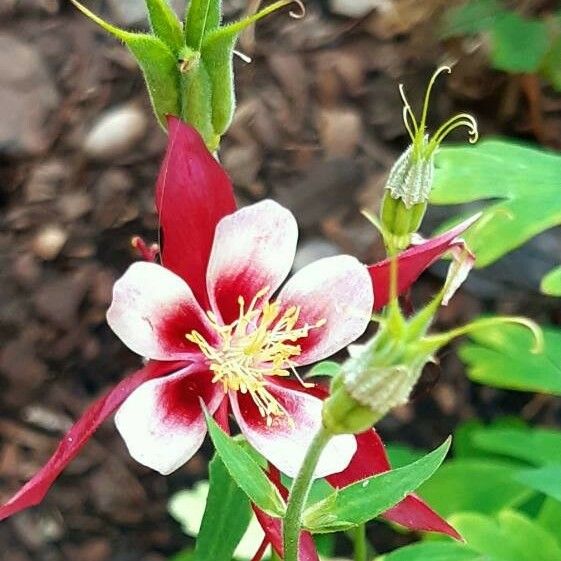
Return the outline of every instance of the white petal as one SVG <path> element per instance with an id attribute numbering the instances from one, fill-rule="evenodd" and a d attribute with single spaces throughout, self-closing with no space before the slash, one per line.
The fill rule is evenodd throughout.
<path id="1" fill-rule="evenodd" d="M 217 226 L 207 274 L 207 286 L 211 304 L 221 315 L 226 325 L 238 318 L 239 312 L 238 296 L 242 296 L 248 305 L 257 292 L 268 287 L 267 295 L 271 294 L 279 287 L 290 271 L 294 258 L 298 233 L 296 221 L 291 212 L 272 200 L 266 200 L 243 208 L 222 219 Z"/>
<path id="2" fill-rule="evenodd" d="M 160 360 L 169 360 L 191 358 L 199 355 L 199 349 L 184 336 L 196 329 L 210 342 L 214 336 L 204 313 L 195 299 L 189 286 L 177 275 L 157 264 L 145 262 L 137 262 L 130 266 L 123 276 L 115 283 L 113 291 L 113 300 L 107 312 L 108 324 L 121 340 L 132 350 L 142 356 Z"/>
<path id="3" fill-rule="evenodd" d="M 354 341 L 364 332 L 371 318 L 373 303 L 373 291 L 372 284 L 367 268 L 353 257 L 342 255 L 319 260 L 302 269 L 289 280 L 278 296 L 283 308 L 299 306 L 300 312 L 296 328 L 306 325 L 312 326 L 325 319 L 325 324 L 310 331 L 308 337 L 299 339 L 298 343 L 302 350 L 301 354 L 293 359 L 296 364 L 303 365 L 318 361 L 330 356 Z"/>
<path id="4" fill-rule="evenodd" d="M 200 365 L 192 365 L 172 375 L 146 382 L 131 394 L 116 413 L 115 422 L 118 430 L 125 441 L 130 454 L 136 461 L 165 475 L 170 474 L 184 464 L 194 455 L 201 445 L 207 432 L 206 425 L 199 399 L 203 399 L 209 411 L 214 413 L 225 396 L 220 386 L 212 383 L 210 372 L 200 370 Z"/>
<path id="5" fill-rule="evenodd" d="M 231 393 L 232 410 L 243 433 L 251 445 L 282 472 L 291 477 L 297 476 L 307 450 L 313 438 L 320 428 L 322 423 L 321 417 L 322 401 L 313 395 L 271 383 L 268 388 L 271 393 L 285 409 L 287 415 L 274 417 L 271 426 L 268 426 L 266 418 L 262 417 L 249 394 Z M 356 451 L 356 440 L 353 435 L 338 435 L 331 440 L 322 454 L 314 474 L 315 479 L 345 470 Z"/>

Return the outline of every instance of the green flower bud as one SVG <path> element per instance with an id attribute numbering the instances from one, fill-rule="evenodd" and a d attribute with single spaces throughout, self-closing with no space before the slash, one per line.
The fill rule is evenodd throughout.
<path id="1" fill-rule="evenodd" d="M 105 30 L 123 42 L 134 56 L 142 70 L 155 114 L 161 126 L 166 128 L 166 115 L 177 116 L 197 129 L 212 152 L 217 149 L 221 138 L 231 123 L 235 106 L 233 71 L 234 48 L 240 33 L 246 28 L 269 14 L 294 3 L 300 8 L 300 13 L 289 12 L 292 17 L 303 17 L 305 11 L 301 0 L 278 0 L 258 12 L 239 21 L 221 26 L 221 0 L 191 0 L 188 4 L 185 23 L 181 23 L 166 0 L 146 0 L 151 33 L 134 33 L 120 29 L 103 20 L 75 0 L 71 0 L 80 11 Z"/>
<path id="2" fill-rule="evenodd" d="M 398 88 L 404 104 L 403 115 L 404 123 L 412 142 L 391 168 L 385 188 L 387 189 L 382 208 L 382 221 L 385 227 L 395 238 L 395 249 L 403 249 L 409 244 L 411 237 L 420 227 L 433 184 L 435 166 L 434 161 L 435 153 L 441 143 L 452 130 L 462 126 L 468 127 L 470 136 L 469 140 L 472 144 L 478 140 L 477 123 L 471 115 L 464 113 L 456 115 L 440 126 L 431 138 L 426 131 L 426 121 L 432 88 L 437 77 L 444 71 L 451 73 L 450 67 L 441 67 L 433 75 L 426 90 L 420 122 L 417 120 L 405 95 L 403 85 Z"/>

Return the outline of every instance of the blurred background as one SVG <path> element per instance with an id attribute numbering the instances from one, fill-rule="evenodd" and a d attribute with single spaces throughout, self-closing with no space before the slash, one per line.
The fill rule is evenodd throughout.
<path id="1" fill-rule="evenodd" d="M 128 52 L 63 0 L 0 0 L 0 499 L 5 500 L 44 463 L 62 433 L 95 397 L 139 364 L 110 331 L 104 321 L 113 283 L 135 257 L 129 242 L 134 233 L 156 240 L 153 187 L 166 139 L 152 115 L 140 73 Z M 318 258 L 347 251 L 370 263 L 384 255 L 376 232 L 359 214 L 359 208 L 377 209 L 388 169 L 407 144 L 397 86 L 403 81 L 413 107 L 419 108 L 428 79 L 439 64 L 454 64 L 454 72 L 441 78 L 435 88 L 428 122 L 437 126 L 453 112 L 468 111 L 477 116 L 482 136 L 508 135 L 556 149 L 561 148 L 561 76 L 551 70 L 538 73 L 509 72 L 492 55 L 492 43 L 481 22 L 492 20 L 498 3 L 475 2 L 476 10 L 457 12 L 449 0 L 306 0 L 307 16 L 295 21 L 285 12 L 276 13 L 242 36 L 238 49 L 252 58 L 251 64 L 237 59 L 238 106 L 234 122 L 224 141 L 220 159 L 232 177 L 240 205 L 271 196 L 296 214 L 301 230 L 296 268 Z M 206 476 L 207 448 L 171 477 L 163 478 L 132 462 L 111 423 L 106 424 L 55 486 L 41 506 L 0 524 L 0 558 L 14 561 L 163 561 L 189 542 L 166 511 L 169 495 Z M 447 352 L 424 376 L 413 402 L 386 419 L 380 428 L 384 438 L 428 448 L 441 441 L 463 419 L 513 413 L 551 425 L 559 421 L 561 407 L 553 400 L 543 403 L 530 394 L 502 391 L 471 384 L 454 352 Z M 561 233 L 554 228 L 491 267 L 479 271 L 440 316 L 443 327 L 459 324 L 485 310 L 530 314 L 534 319 L 561 324 L 560 307 L 537 292 L 540 278 L 560 261 Z M 85 5 L 109 21 L 127 28 L 145 28 L 143 0 L 94 0 Z M 529 0 L 507 4 L 525 17 L 549 18 L 559 7 L 555 1 Z M 385 551 L 411 540 L 379 524 L 370 531 L 377 551 Z M 422 303 L 432 294 L 444 269 L 436 267 L 415 289 L 413 300 Z M 225 19 L 234 19 L 258 7 L 259 1 L 224 0 Z M 444 207 L 432 210 L 423 229 L 427 235 L 451 213 Z M 181 13 L 185 2 L 173 0 Z"/>

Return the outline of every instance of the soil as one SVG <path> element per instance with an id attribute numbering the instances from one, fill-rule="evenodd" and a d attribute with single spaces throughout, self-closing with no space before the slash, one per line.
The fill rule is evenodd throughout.
<path id="1" fill-rule="evenodd" d="M 49 456 L 61 434 L 94 398 L 138 366 L 138 361 L 111 332 L 104 321 L 113 283 L 135 257 L 129 241 L 134 234 L 155 241 L 157 224 L 153 203 L 153 187 L 166 138 L 153 119 L 140 74 L 128 52 L 62 0 L 1 0 L 0 11 L 0 129 L 0 443 L 0 499 L 7 499 Z M 271 196 L 293 210 L 301 226 L 299 264 L 336 252 L 349 252 L 369 263 L 383 256 L 379 238 L 358 212 L 363 206 L 376 210 L 389 167 L 406 144 L 397 84 L 402 81 L 417 107 L 429 77 L 439 64 L 456 59 L 454 73 L 438 83 L 431 108 L 430 123 L 437 124 L 453 111 L 468 110 L 477 116 L 483 136 L 496 133 L 529 139 L 558 149 L 561 129 L 561 98 L 532 77 L 506 76 L 488 69 L 485 43 L 474 45 L 466 41 L 438 42 L 437 31 L 445 0 L 391 0 L 386 10 L 374 10 L 352 17 L 334 13 L 328 6 L 352 6 L 353 0 L 332 3 L 307 0 L 307 18 L 296 21 L 279 12 L 242 37 L 239 49 L 253 58 L 251 65 L 237 59 L 238 105 L 235 119 L 221 151 L 221 160 L 232 176 L 240 205 Z M 134 463 L 109 421 L 55 485 L 42 505 L 0 524 L 0 557 L 12 561 L 162 561 L 189 543 L 166 511 L 169 495 L 206 476 L 207 445 L 185 467 L 164 478 Z M 443 440 L 461 421 L 477 415 L 485 419 L 519 412 L 530 420 L 551 425 L 560 422 L 559 402 L 527 394 L 494 390 L 469 383 L 453 348 L 442 354 L 439 366 L 425 373 L 413 402 L 385 420 L 380 429 L 385 439 L 427 448 Z M 441 326 L 455 325 L 488 309 L 528 314 L 536 320 L 561 323 L 559 307 L 536 291 L 541 272 L 554 267 L 561 238 L 554 230 L 495 266 L 481 271 L 440 316 Z M 121 142 L 115 149 L 104 136 L 92 150 L 90 131 L 112 109 L 128 110 L 129 132 L 108 131 Z M 370 533 L 378 551 L 386 551 L 409 539 L 377 524 Z M 437 268 L 413 290 L 416 304 L 426 301 L 437 287 L 442 270 Z M 92 2 L 87 5 L 110 20 L 134 13 L 114 2 Z M 240 16 L 246 4 L 241 0 L 225 1 L 228 18 Z M 535 278 L 511 275 L 531 262 Z M 548 10 L 548 2 L 526 2 L 533 11 Z M 443 217 L 443 210 L 430 216 L 427 232 Z"/>

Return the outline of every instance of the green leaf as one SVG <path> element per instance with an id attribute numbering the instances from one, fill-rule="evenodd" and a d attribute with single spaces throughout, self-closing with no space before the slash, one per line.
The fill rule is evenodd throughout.
<path id="1" fill-rule="evenodd" d="M 183 550 L 170 558 L 169 561 L 195 561 L 195 555 L 193 551 L 191 550 Z"/>
<path id="2" fill-rule="evenodd" d="M 167 45 L 174 54 L 178 54 L 183 45 L 183 33 L 181 25 L 175 13 L 166 0 L 146 0 L 149 20 L 151 28 L 154 34 Z"/>
<path id="3" fill-rule="evenodd" d="M 309 370 L 305 377 L 306 379 L 319 376 L 328 377 L 332 378 L 339 374 L 341 370 L 341 366 L 339 363 L 332 361 L 324 361 L 317 364 Z"/>
<path id="4" fill-rule="evenodd" d="M 452 7 L 446 11 L 442 22 L 441 37 L 446 38 L 465 35 L 472 35 L 490 29 L 495 21 L 506 12 L 496 0 L 472 0 L 461 5 Z"/>
<path id="5" fill-rule="evenodd" d="M 476 513 L 464 513 L 456 515 L 452 519 L 453 524 L 465 539 L 470 549 L 474 550 L 483 555 L 484 561 L 550 561 L 561 559 L 561 551 L 554 537 L 537 523 L 518 512 L 506 510 L 493 517 L 483 515 Z"/>
<path id="6" fill-rule="evenodd" d="M 161 125 L 166 128 L 166 115 L 170 114 L 178 116 L 180 112 L 178 87 L 179 81 L 179 74 L 176 58 L 170 49 L 163 41 L 152 35 L 133 33 L 120 29 L 106 22 L 75 0 L 72 0 L 73 4 L 85 15 L 105 30 L 123 42 L 135 57 L 143 73 L 154 111 Z"/>
<path id="7" fill-rule="evenodd" d="M 313 533 L 327 533 L 350 528 L 373 519 L 393 506 L 414 490 L 431 476 L 439 467 L 447 454 L 451 441 L 450 437 L 437 449 L 411 464 L 358 482 L 354 484 L 332 492 L 328 497 L 306 509 L 303 518 L 305 527 Z"/>
<path id="8" fill-rule="evenodd" d="M 433 508 L 443 516 L 447 517 L 457 512 L 468 511 L 478 512 L 486 514 L 493 514 L 504 508 L 520 504 L 531 495 L 532 491 L 522 484 L 514 480 L 513 476 L 519 470 L 519 466 L 505 461 L 474 459 L 450 460 L 427 482 L 418 490 L 418 494 L 424 498 Z"/>
<path id="9" fill-rule="evenodd" d="M 535 354 L 531 352 L 534 342 L 532 334 L 526 328 L 516 325 L 502 325 L 498 327 L 490 327 L 479 330 L 470 335 L 471 342 L 462 345 L 459 350 L 459 357 L 466 363 L 468 376 L 474 381 L 495 387 L 525 391 L 533 391 L 557 395 L 561 395 L 561 329 L 543 327 L 544 345 L 543 351 Z"/>
<path id="10" fill-rule="evenodd" d="M 561 501 L 561 464 L 546 466 L 535 469 L 522 470 L 515 475 L 516 480 L 533 489 L 542 493 L 551 498 Z"/>
<path id="11" fill-rule="evenodd" d="M 561 525 L 561 502 L 555 500 L 551 498 L 547 498 L 544 502 L 538 515 L 536 521 L 541 526 L 555 536 L 560 547 L 561 547 L 561 533 L 559 529 Z"/>
<path id="12" fill-rule="evenodd" d="M 549 272 L 546 276 L 544 276 L 541 282 L 540 289 L 542 293 L 552 296 L 561 296 L 561 267 L 558 267 Z"/>
<path id="13" fill-rule="evenodd" d="M 215 455 L 209 466 L 209 479 L 210 487 L 205 510 L 195 549 L 195 561 L 231 561 L 237 546 L 248 527 L 252 514 L 251 507 L 246 495 L 232 478 L 219 456 Z"/>
<path id="14" fill-rule="evenodd" d="M 232 477 L 255 505 L 272 516 L 283 516 L 285 509 L 285 504 L 276 487 L 271 483 L 255 460 L 232 438 L 227 435 L 208 414 L 205 409 L 206 419 L 210 436 L 218 454 Z"/>
<path id="15" fill-rule="evenodd" d="M 549 429 L 523 428 L 495 428 L 491 427 L 473 431 L 472 444 L 479 449 L 488 453 L 506 456 L 538 466 L 561 463 L 561 431 Z"/>
<path id="16" fill-rule="evenodd" d="M 549 49 L 544 58 L 540 70 L 541 74 L 548 80 L 557 91 L 561 91 L 561 34 L 552 41 Z"/>
<path id="17" fill-rule="evenodd" d="M 547 26 L 544 21 L 525 19 L 514 12 L 507 12 L 496 20 L 491 30 L 491 61 L 493 66 L 498 69 L 514 73 L 532 73 L 537 71 L 549 47 L 549 39 Z"/>
<path id="18" fill-rule="evenodd" d="M 476 267 L 485 267 L 545 230 L 561 224 L 561 155 L 503 140 L 486 140 L 472 147 L 442 147 L 436 156 L 436 171 L 434 188 L 430 196 L 433 204 L 458 204 L 483 200 L 489 202 L 482 217 L 464 237 L 477 256 Z"/>
<path id="19" fill-rule="evenodd" d="M 401 548 L 390 553 L 376 558 L 376 561 L 489 561 L 463 544 L 452 542 L 429 542 L 415 544 Z"/>

